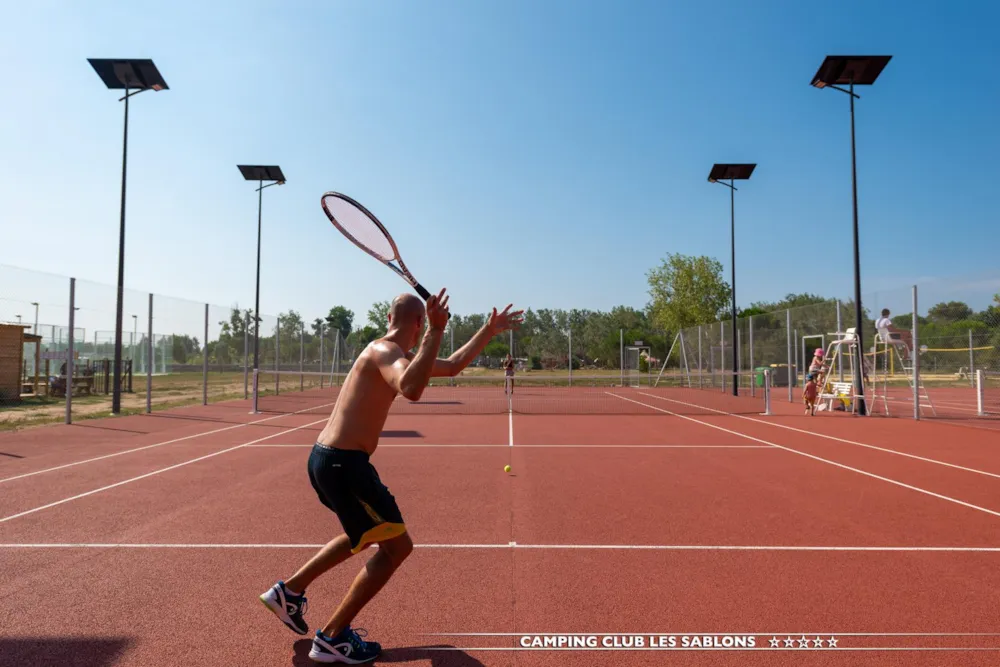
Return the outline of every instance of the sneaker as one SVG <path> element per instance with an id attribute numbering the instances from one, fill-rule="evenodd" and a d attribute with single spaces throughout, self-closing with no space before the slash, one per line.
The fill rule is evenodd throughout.
<path id="1" fill-rule="evenodd" d="M 293 631 L 300 635 L 307 635 L 309 628 L 303 617 L 307 610 L 307 600 L 304 594 L 297 596 L 293 595 L 287 590 L 283 581 L 280 581 L 260 597 L 260 600 Z"/>
<path id="2" fill-rule="evenodd" d="M 381 646 L 377 643 L 362 640 L 368 633 L 363 629 L 355 630 L 349 627 L 334 637 L 330 638 L 317 629 L 309 656 L 315 662 L 330 663 L 363 664 L 376 659 L 381 652 Z"/>

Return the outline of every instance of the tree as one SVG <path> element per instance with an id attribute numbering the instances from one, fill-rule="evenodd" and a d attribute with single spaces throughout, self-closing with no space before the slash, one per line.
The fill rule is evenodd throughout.
<path id="1" fill-rule="evenodd" d="M 932 322 L 941 323 L 957 322 L 972 318 L 974 312 L 973 309 L 963 302 L 955 301 L 951 301 L 946 303 L 939 303 L 935 305 L 928 310 L 928 317 Z"/>
<path id="2" fill-rule="evenodd" d="M 359 352 L 364 347 L 384 334 L 384 332 L 380 333 L 378 329 L 370 325 L 367 325 L 362 328 L 353 331 L 346 340 L 347 344 Z"/>
<path id="3" fill-rule="evenodd" d="M 329 328 L 339 330 L 342 336 L 346 339 L 350 334 L 352 330 L 354 315 L 353 311 L 339 305 L 330 309 L 325 321 Z"/>
<path id="4" fill-rule="evenodd" d="M 368 311 L 367 316 L 368 325 L 372 327 L 378 332 L 378 336 L 382 336 L 386 334 L 388 330 L 388 316 L 391 306 L 391 302 L 387 300 L 374 303 Z"/>
<path id="5" fill-rule="evenodd" d="M 690 326 L 716 321 L 725 310 L 732 290 L 722 277 L 722 263 L 705 256 L 693 257 L 670 253 L 660 265 L 647 273 L 650 300 L 648 308 L 653 325 L 661 330 L 674 331 Z"/>

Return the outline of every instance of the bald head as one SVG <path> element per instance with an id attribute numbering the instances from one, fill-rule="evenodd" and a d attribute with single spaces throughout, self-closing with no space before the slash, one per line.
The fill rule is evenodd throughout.
<path id="1" fill-rule="evenodd" d="M 415 295 L 408 293 L 404 293 L 399 295 L 392 301 L 389 312 L 392 323 L 396 328 L 417 324 L 425 313 L 425 306 L 423 301 Z"/>

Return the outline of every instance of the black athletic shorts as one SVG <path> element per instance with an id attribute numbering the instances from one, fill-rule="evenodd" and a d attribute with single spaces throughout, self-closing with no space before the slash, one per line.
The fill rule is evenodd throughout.
<path id="1" fill-rule="evenodd" d="M 366 545 L 384 541 L 406 533 L 406 528 L 402 516 L 393 496 L 381 481 L 366 452 L 333 448 L 316 443 L 309 458 L 308 467 L 310 481 L 322 503 L 336 514 L 349 538 L 353 553 L 359 553 Z"/>

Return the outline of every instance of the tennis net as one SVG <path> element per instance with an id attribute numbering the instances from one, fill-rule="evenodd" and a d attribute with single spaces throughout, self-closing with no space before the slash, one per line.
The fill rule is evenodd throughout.
<path id="1" fill-rule="evenodd" d="M 665 375 L 653 386 L 622 381 L 618 376 L 525 375 L 513 377 L 512 387 L 503 376 L 460 376 L 452 378 L 433 378 L 419 401 L 414 402 L 397 395 L 389 414 L 559 414 L 572 415 L 771 414 L 770 372 L 733 372 L 717 371 L 713 373 Z M 253 398 L 256 411 L 264 413 L 287 413 L 328 414 L 336 402 L 345 374 L 262 370 L 255 373 Z M 733 395 L 734 381 L 738 389 L 738 396 Z"/>
<path id="2" fill-rule="evenodd" d="M 1000 372 L 980 369 L 976 371 L 977 400 L 978 414 L 981 416 L 994 415 L 1000 415 Z"/>

